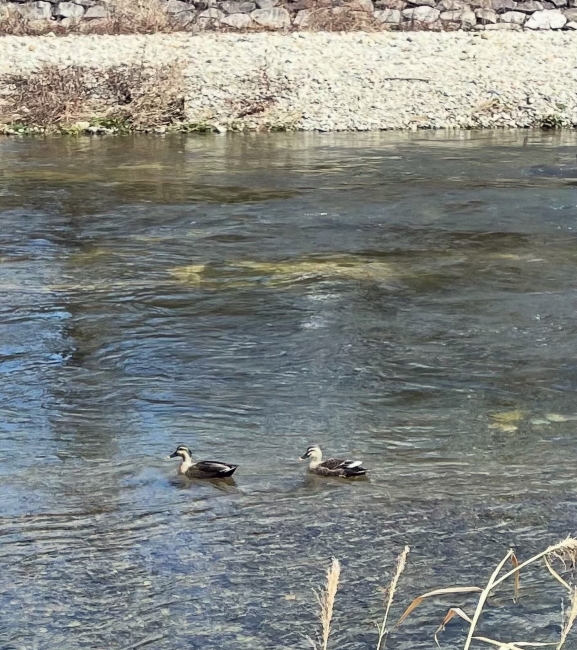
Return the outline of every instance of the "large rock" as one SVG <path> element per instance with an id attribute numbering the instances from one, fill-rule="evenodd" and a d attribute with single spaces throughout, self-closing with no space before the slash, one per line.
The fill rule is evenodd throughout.
<path id="1" fill-rule="evenodd" d="M 370 13 L 374 12 L 374 6 L 372 0 L 355 0 L 356 9 Z"/>
<path id="2" fill-rule="evenodd" d="M 14 3 L 8 3 L 6 4 L 0 4 L 0 22 L 1 22 L 10 18 L 15 14 L 19 13 L 17 8 Z"/>
<path id="3" fill-rule="evenodd" d="M 104 19 L 109 18 L 109 13 L 104 6 L 96 5 L 97 6 L 89 7 L 84 15 L 84 19 L 90 20 L 93 19 Z"/>
<path id="4" fill-rule="evenodd" d="M 529 19 L 525 24 L 525 28 L 536 30 L 562 29 L 567 22 L 567 18 L 559 10 L 544 10 L 533 13 Z"/>
<path id="5" fill-rule="evenodd" d="M 310 25 L 312 12 L 308 9 L 304 9 L 299 11 L 298 12 L 293 21 L 293 25 L 300 28 L 304 28 Z"/>
<path id="6" fill-rule="evenodd" d="M 568 20 L 569 21 L 577 22 L 577 8 L 570 8 L 572 9 L 567 9 L 563 11 L 563 13 Z"/>
<path id="7" fill-rule="evenodd" d="M 441 21 L 456 22 L 462 22 L 464 16 L 468 14 L 472 15 L 473 24 L 477 21 L 474 13 L 468 8 L 460 8 L 462 9 L 457 9 L 441 12 L 440 17 Z"/>
<path id="8" fill-rule="evenodd" d="M 527 18 L 527 14 L 521 12 L 513 11 L 509 11 L 504 13 L 500 17 L 501 21 L 505 23 L 509 23 L 513 24 L 522 25 Z"/>
<path id="9" fill-rule="evenodd" d="M 214 20 L 220 21 L 225 17 L 224 13 L 215 7 L 210 8 L 200 12 L 197 17 L 199 21 L 200 20 L 204 22 Z"/>
<path id="10" fill-rule="evenodd" d="M 60 2 L 57 6 L 54 12 L 54 15 L 63 18 L 81 18 L 85 15 L 85 10 L 82 5 L 71 2 Z"/>
<path id="11" fill-rule="evenodd" d="M 475 13 L 477 18 L 481 23 L 486 25 L 489 24 L 493 24 L 497 22 L 497 16 L 496 12 L 491 9 L 476 9 Z"/>
<path id="12" fill-rule="evenodd" d="M 194 10 L 194 6 L 180 0 L 168 0 L 165 8 L 168 13 L 173 15 Z"/>
<path id="13" fill-rule="evenodd" d="M 37 20 L 44 20 L 52 18 L 52 4 L 49 2 L 40 1 L 17 5 L 17 10 L 21 17 L 28 21 Z"/>
<path id="14" fill-rule="evenodd" d="M 237 13 L 226 16 L 219 21 L 223 24 L 238 29 L 243 29 L 249 27 L 252 23 L 251 17 L 244 13 Z"/>
<path id="15" fill-rule="evenodd" d="M 517 7 L 517 3 L 513 0 L 492 0 L 491 4 L 491 8 L 498 13 L 504 13 L 510 11 L 515 11 Z"/>
<path id="16" fill-rule="evenodd" d="M 549 0 L 554 6 L 558 8 L 565 7 L 567 6 L 567 0 Z"/>
<path id="17" fill-rule="evenodd" d="M 378 21 L 382 23 L 393 24 L 399 24 L 401 21 L 401 11 L 394 9 L 383 9 L 385 10 L 375 11 L 374 14 L 374 18 Z"/>
<path id="18" fill-rule="evenodd" d="M 228 14 L 245 13 L 250 13 L 256 9 L 256 4 L 252 2 L 241 2 L 234 0 L 227 0 L 224 2 L 220 3 L 220 7 L 224 12 Z"/>
<path id="19" fill-rule="evenodd" d="M 408 0 L 411 5 L 435 7 L 436 4 L 435 0 Z"/>
<path id="20" fill-rule="evenodd" d="M 273 8 L 271 9 L 258 9 L 252 12 L 250 15 L 253 21 L 262 26 L 274 29 L 282 29 L 290 26 L 291 22 L 290 15 L 286 9 L 282 8 Z"/>
<path id="21" fill-rule="evenodd" d="M 440 13 L 438 9 L 427 6 L 417 6 L 419 7 L 405 9 L 402 13 L 404 19 L 409 21 L 425 23 L 427 24 L 432 23 L 439 19 Z"/>
<path id="22" fill-rule="evenodd" d="M 470 6 L 463 0 L 441 0 L 437 7 L 441 12 L 445 12 L 450 11 L 459 10 Z"/>
<path id="23" fill-rule="evenodd" d="M 278 3 L 278 0 L 256 0 L 256 5 L 258 9 L 271 9 L 275 7 Z"/>
<path id="24" fill-rule="evenodd" d="M 378 0 L 374 3 L 377 9 L 393 9 L 402 10 L 407 7 L 407 3 L 403 0 Z"/>
<path id="25" fill-rule="evenodd" d="M 516 10 L 526 13 L 533 13 L 537 11 L 543 10 L 543 6 L 542 3 L 535 0 L 527 0 L 526 2 L 522 2 L 517 5 Z"/>

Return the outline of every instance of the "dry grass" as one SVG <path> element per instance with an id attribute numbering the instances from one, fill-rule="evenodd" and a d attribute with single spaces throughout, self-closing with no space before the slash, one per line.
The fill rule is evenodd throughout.
<path id="1" fill-rule="evenodd" d="M 159 67 L 152 70 L 125 66 L 111 69 L 107 76 L 107 88 L 114 98 L 116 107 L 107 112 L 107 116 L 121 121 L 131 129 L 146 130 L 179 122 L 184 120 L 184 81 L 182 75 L 182 66 L 176 63 L 171 65 Z"/>
<path id="2" fill-rule="evenodd" d="M 146 34 L 179 31 L 184 27 L 167 13 L 159 0 L 116 0 L 111 6 L 111 16 L 107 21 L 98 26 L 98 30 L 102 33 L 119 34 L 137 33 Z"/>
<path id="3" fill-rule="evenodd" d="M 495 647 L 499 650 L 522 650 L 532 647 L 555 647 L 555 650 L 562 650 L 574 627 L 577 616 L 577 586 L 569 584 L 553 566 L 554 562 L 560 563 L 564 570 L 574 569 L 577 564 L 577 539 L 569 537 L 520 563 L 511 549 L 497 564 L 484 587 L 467 585 L 447 587 L 433 590 L 419 596 L 412 601 L 400 617 L 394 628 L 398 628 L 422 602 L 432 597 L 460 594 L 480 594 L 474 612 L 470 614 L 460 607 L 451 607 L 434 634 L 435 642 L 439 645 L 437 636 L 453 618 L 458 617 L 465 621 L 469 626 L 462 650 L 470 650 L 473 640 Z M 570 608 L 562 610 L 562 623 L 559 641 L 554 643 L 535 641 L 503 641 L 477 635 L 476 630 L 489 595 L 499 586 L 512 577 L 514 584 L 514 603 L 519 596 L 521 571 L 542 560 L 551 576 L 566 590 Z M 322 650 L 326 650 L 330 633 L 333 610 L 340 574 L 340 566 L 337 560 L 333 560 L 332 566 L 327 573 L 326 587 L 318 598 L 321 606 L 319 617 L 322 628 Z M 410 547 L 406 547 L 397 559 L 396 568 L 390 583 L 385 590 L 384 615 L 381 624 L 377 624 L 378 636 L 375 650 L 383 650 L 388 633 L 387 622 L 400 576 L 404 571 Z M 505 565 L 511 561 L 512 569 L 504 571 Z M 320 647 L 311 640 L 314 648 Z M 577 647 L 574 639 L 572 647 Z"/>
<path id="4" fill-rule="evenodd" d="M 48 65 L 28 75 L 14 74 L 7 75 L 0 81 L 10 90 L 3 110 L 2 121 L 45 127 L 76 121 L 82 117 L 90 95 L 85 78 L 85 73 L 82 68 L 73 66 L 63 69 L 55 65 Z"/>
<path id="5" fill-rule="evenodd" d="M 380 625 L 377 625 L 377 627 L 379 634 L 376 650 L 380 650 L 384 645 L 386 635 L 388 631 L 386 627 L 390 610 L 394 597 L 399 579 L 405 568 L 407 557 L 410 551 L 410 547 L 406 546 L 397 559 L 396 570 L 390 583 L 384 591 L 386 600 L 385 601 L 385 610 L 383 619 Z"/>
<path id="6" fill-rule="evenodd" d="M 525 647 L 538 647 L 551 644 L 536 641 L 532 642 L 502 641 L 474 635 L 489 594 L 497 587 L 510 578 L 514 578 L 515 588 L 515 600 L 519 593 L 521 571 L 531 565 L 543 560 L 546 567 L 550 573 L 567 591 L 571 607 L 564 621 L 559 642 L 556 646 L 556 650 L 561 650 L 577 618 L 577 590 L 566 582 L 552 566 L 554 560 L 560 561 L 566 568 L 568 565 L 575 566 L 577 559 L 577 539 L 569 537 L 561 542 L 546 549 L 523 562 L 519 563 L 512 550 L 508 551 L 494 569 L 487 583 L 483 588 L 475 586 L 459 587 L 453 587 L 437 590 L 421 595 L 411 603 L 398 621 L 397 626 L 401 624 L 422 601 L 430 596 L 453 593 L 464 593 L 481 592 L 473 616 L 468 615 L 462 608 L 451 608 L 436 632 L 440 632 L 455 613 L 469 623 L 468 631 L 463 650 L 469 650 L 474 639 L 497 647 L 501 650 L 519 650 Z M 503 573 L 503 569 L 510 560 L 514 568 Z"/>
<path id="7" fill-rule="evenodd" d="M 341 32 L 350 31 L 381 31 L 390 28 L 375 19 L 372 14 L 362 10 L 359 10 L 355 4 L 351 4 L 338 7 L 320 7 L 312 9 L 308 17 L 305 25 L 302 29 L 313 31 Z"/>
<path id="8" fill-rule="evenodd" d="M 341 567 L 338 559 L 333 559 L 331 567 L 327 570 L 325 588 L 320 594 L 316 594 L 320 609 L 319 614 L 319 618 L 321 625 L 321 650 L 327 650 L 331 627 L 334 605 L 338 588 Z M 316 649 L 320 647 L 311 639 L 312 647 Z"/>
<path id="9" fill-rule="evenodd" d="M 184 104 L 183 83 L 180 63 L 154 68 L 137 65 L 116 67 L 102 73 L 102 80 L 95 79 L 95 72 L 77 65 L 64 69 L 54 65 L 47 65 L 29 74 L 13 74 L 4 76 L 0 81 L 8 90 L 0 117 L 0 122 L 12 124 L 16 123 L 30 127 L 50 128 L 73 124 L 81 120 L 101 119 L 115 121 L 127 129 L 146 130 L 184 120 Z"/>

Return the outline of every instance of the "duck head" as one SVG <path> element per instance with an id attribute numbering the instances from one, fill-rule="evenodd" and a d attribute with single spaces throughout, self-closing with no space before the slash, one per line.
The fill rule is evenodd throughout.
<path id="1" fill-rule="evenodd" d="M 178 457 L 182 459 L 182 462 L 179 468 L 179 473 L 185 473 L 189 467 L 191 467 L 193 463 L 190 450 L 187 446 L 183 445 L 179 445 L 173 453 L 168 458 L 174 458 Z"/>
<path id="2" fill-rule="evenodd" d="M 170 458 L 180 457 L 185 461 L 187 457 L 190 458 L 191 456 L 191 452 L 189 448 L 184 445 L 179 445 L 176 449 L 169 457 Z"/>
<path id="3" fill-rule="evenodd" d="M 312 445 L 307 448 L 305 453 L 298 459 L 301 460 L 305 460 L 309 459 L 314 462 L 320 462 L 322 459 L 322 452 L 319 445 Z"/>

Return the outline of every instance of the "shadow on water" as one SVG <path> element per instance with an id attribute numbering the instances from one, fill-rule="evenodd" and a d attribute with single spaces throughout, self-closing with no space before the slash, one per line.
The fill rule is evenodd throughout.
<path id="1" fill-rule="evenodd" d="M 262 134 L 254 136 L 0 140 L 0 423 L 0 538 L 5 564 L 0 579 L 0 645 L 4 648 L 185 647 L 208 649 L 301 648 L 316 628 L 312 587 L 318 587 L 331 556 L 344 562 L 335 623 L 335 645 L 353 650 L 375 646 L 382 594 L 396 556 L 405 543 L 414 547 L 398 593 L 403 604 L 428 588 L 480 581 L 510 545 L 523 557 L 576 530 L 575 391 L 577 387 L 575 295 L 576 256 L 575 134 L 510 133 L 492 134 Z M 558 630 L 558 594 L 528 577 L 518 609 L 521 638 L 554 641 Z M 162 458 L 184 440 L 198 457 L 216 457 L 241 465 L 230 483 L 182 480 Z M 329 453 L 359 458 L 371 471 L 368 481 L 325 480 L 308 475 L 295 458 L 313 441 Z M 421 606 L 393 639 L 398 650 L 429 648 L 442 613 L 433 603 Z M 481 624 L 483 633 L 499 636 L 509 624 L 498 592 Z M 443 640 L 456 648 L 463 629 L 451 622 Z"/>

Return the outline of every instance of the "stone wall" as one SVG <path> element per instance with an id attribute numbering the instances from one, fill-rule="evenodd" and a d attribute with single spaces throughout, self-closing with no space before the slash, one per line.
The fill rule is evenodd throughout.
<path id="1" fill-rule="evenodd" d="M 207 31 L 321 30 L 332 31 L 374 30 L 429 31 L 486 30 L 577 30 L 577 0 L 426 0 L 193 0 L 186 2 L 179 0 L 133 0 L 137 2 L 158 2 L 170 21 L 171 31 Z M 106 32 L 106 21 L 116 14 L 113 0 L 36 0 L 6 1 L 0 0 L 0 32 L 8 34 L 14 17 L 27 22 L 41 32 L 49 28 L 90 31 L 91 26 Z"/>

